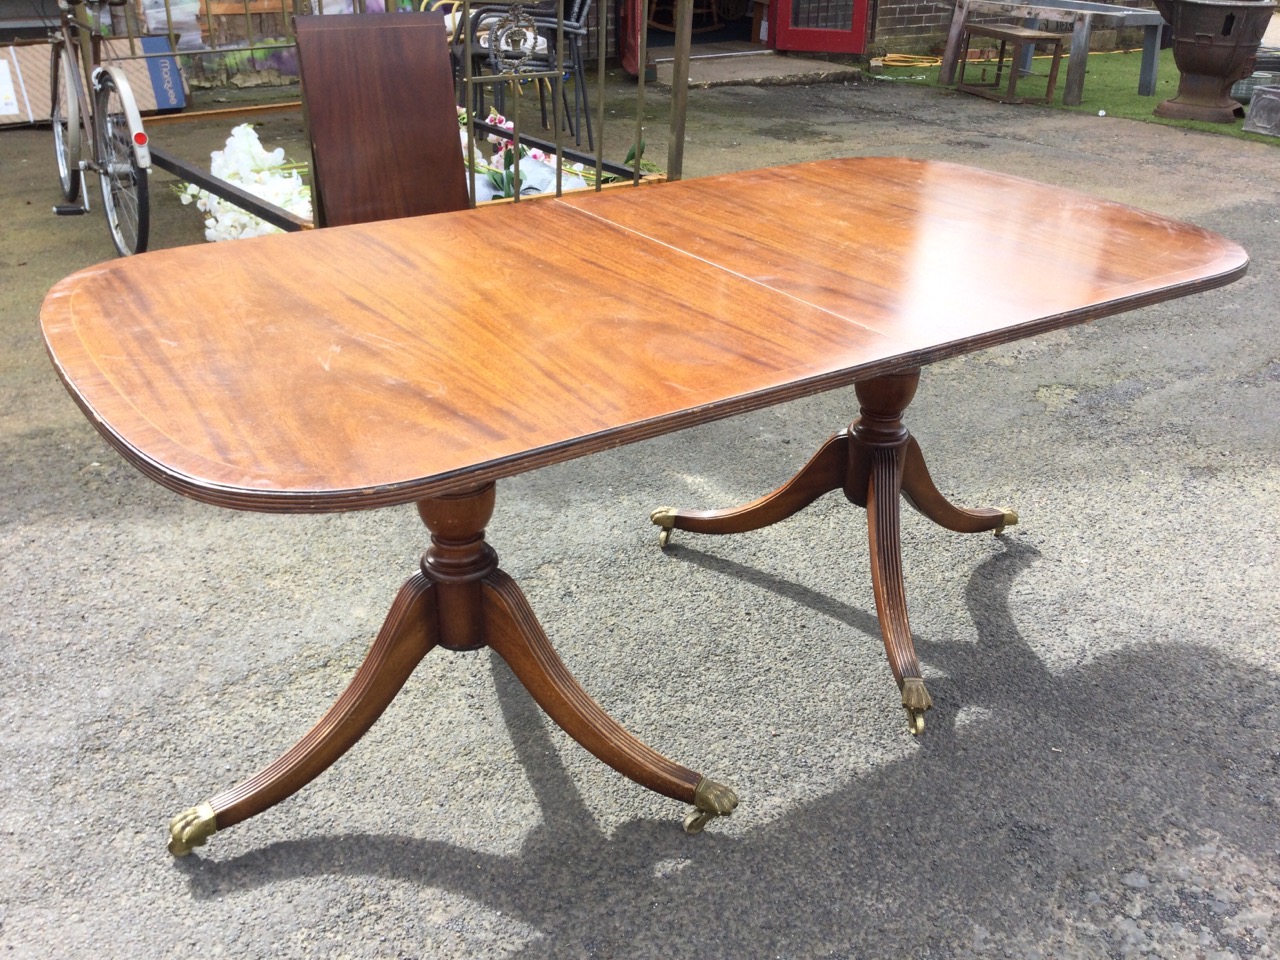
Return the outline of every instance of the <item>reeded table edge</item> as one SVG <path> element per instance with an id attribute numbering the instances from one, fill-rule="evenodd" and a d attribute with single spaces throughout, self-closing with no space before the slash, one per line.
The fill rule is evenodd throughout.
<path id="1" fill-rule="evenodd" d="M 1023 339 L 1059 328 L 1069 327 L 1227 285 L 1246 274 L 1250 262 L 1242 247 L 1229 240 L 1225 241 L 1244 255 L 1241 263 L 1221 273 L 1004 328 L 986 334 L 915 350 L 905 349 L 902 354 L 792 382 L 530 450 L 461 469 L 385 485 L 339 490 L 262 490 L 213 484 L 169 469 L 124 441 L 81 397 L 46 344 L 55 369 L 80 409 L 105 439 L 129 462 L 160 485 L 200 502 L 231 509 L 271 513 L 317 513 L 354 511 L 411 503 L 685 429 L 849 385 L 853 383 Z"/>

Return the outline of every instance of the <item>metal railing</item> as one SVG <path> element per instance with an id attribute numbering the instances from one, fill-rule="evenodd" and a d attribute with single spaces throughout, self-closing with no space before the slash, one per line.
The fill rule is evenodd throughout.
<path id="1" fill-rule="evenodd" d="M 555 0 L 555 18 L 533 17 L 522 3 L 455 1 L 455 22 L 465 25 L 453 37 L 458 100 L 466 105 L 465 138 L 472 202 L 477 198 L 485 146 L 491 138 L 514 145 L 503 173 L 510 198 L 519 203 L 526 187 L 521 165 L 531 161 L 536 150 L 555 159 L 552 192 L 558 196 L 565 188 L 566 166 L 579 166 L 587 182 L 598 190 L 607 182 L 639 182 L 645 178 L 642 167 L 646 86 L 642 70 L 637 82 L 635 135 L 622 141 L 619 159 L 606 160 L 606 58 L 596 56 L 594 126 L 585 110 L 571 133 L 580 141 L 583 118 L 589 123 L 588 150 L 566 142 L 567 109 L 566 82 L 587 86 L 587 74 L 578 58 L 571 80 L 567 71 L 564 4 L 570 0 Z M 107 9 L 110 15 L 96 26 L 108 38 L 114 59 L 178 58 L 186 69 L 198 68 L 202 58 L 233 55 L 281 57 L 274 68 L 281 77 L 296 77 L 296 43 L 292 26 L 294 15 L 315 12 L 376 12 L 381 0 L 345 0 L 306 0 L 268 0 L 133 0 Z M 174 156 L 152 141 L 150 146 L 153 163 L 284 230 L 306 229 L 310 222 L 208 174 L 203 168 Z M 672 93 L 666 179 L 680 179 L 682 166 L 692 1 L 680 0 L 677 7 L 675 71 Z M 521 89 L 532 84 L 544 114 L 549 91 L 551 137 L 540 137 L 526 131 L 530 98 L 521 98 Z M 266 111 L 297 108 L 299 101 L 198 112 L 196 116 L 224 115 L 242 118 Z M 514 103 L 502 126 L 496 117 L 475 115 L 486 98 Z M 228 35 L 213 18 L 228 17 L 243 21 L 244 39 L 236 35 L 231 46 L 223 43 Z M 608 50 L 608 16 L 596 16 L 596 51 Z M 169 51 L 143 51 L 143 37 L 167 36 Z M 148 126 L 191 118 L 192 113 L 148 116 Z M 640 25 L 638 63 L 647 63 L 647 24 Z M 408 0 L 384 0 L 396 6 L 386 15 L 409 11 Z M 474 27 L 477 17 L 490 17 L 483 37 Z M 539 41 L 545 41 L 544 54 L 538 55 Z M 187 16 L 195 10 L 203 20 Z"/>

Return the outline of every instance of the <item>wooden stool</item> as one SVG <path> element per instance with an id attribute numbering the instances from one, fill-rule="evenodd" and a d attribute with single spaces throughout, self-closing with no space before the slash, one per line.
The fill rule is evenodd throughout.
<path id="1" fill-rule="evenodd" d="M 1019 26 L 1001 24 L 983 25 L 966 23 L 961 47 L 959 76 L 956 86 L 958 90 L 1006 103 L 1049 103 L 1053 98 L 1065 34 L 1041 31 Z M 1052 47 L 1052 61 L 1044 97 L 1023 97 L 1016 94 L 1023 49 L 1029 46 L 1033 49 L 1041 45 Z M 964 83 L 964 73 L 968 58 L 970 42 L 973 36 L 985 37 L 999 40 L 1000 44 L 995 80 L 991 83 Z M 1013 49 L 1007 89 L 1001 92 L 1000 88 L 1006 53 L 1006 48 L 1011 45 Z"/>

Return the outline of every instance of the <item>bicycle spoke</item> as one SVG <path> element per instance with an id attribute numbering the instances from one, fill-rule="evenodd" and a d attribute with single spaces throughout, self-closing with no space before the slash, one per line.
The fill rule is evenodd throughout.
<path id="1" fill-rule="evenodd" d="M 138 165 L 132 142 L 124 98 L 126 94 L 110 73 L 101 78 L 97 91 L 95 124 L 97 133 L 98 164 L 102 182 L 103 203 L 109 230 L 119 253 L 128 255 L 145 249 L 148 225 L 147 186 L 146 173 Z"/>

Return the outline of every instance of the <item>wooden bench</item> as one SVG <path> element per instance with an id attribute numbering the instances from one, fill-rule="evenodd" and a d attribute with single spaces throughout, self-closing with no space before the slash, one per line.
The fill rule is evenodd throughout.
<path id="1" fill-rule="evenodd" d="M 990 16 L 1023 21 L 1025 26 L 1035 29 L 1041 21 L 1070 22 L 1072 28 L 1068 67 L 1062 103 L 1073 106 L 1081 103 L 1093 19 L 1101 17 L 1114 22 L 1118 26 L 1141 26 L 1145 29 L 1138 93 L 1143 96 L 1154 96 L 1156 89 L 1160 33 L 1164 20 L 1157 11 L 1078 0 L 1032 0 L 1025 2 L 1010 0 L 957 0 L 940 71 L 940 82 L 949 85 L 953 83 L 966 26 L 972 16 Z M 1015 64 L 1015 69 L 1029 69 L 1029 62 Z M 1029 48 L 1023 57 L 1030 57 Z"/>
<path id="2" fill-rule="evenodd" d="M 1062 52 L 1063 34 L 1041 31 L 1019 26 L 967 24 L 965 28 L 959 76 L 956 85 L 959 90 L 1007 103 L 1050 103 L 1053 98 Z M 1044 95 L 1037 97 L 1018 96 L 1017 90 L 1024 50 L 1033 54 L 1035 47 L 1044 45 L 1051 48 L 1052 59 Z M 1000 45 L 994 82 L 969 83 L 964 80 L 971 39 L 974 35 L 998 40 Z M 1001 90 L 1006 51 L 1011 44 L 1013 49 L 1010 63 L 1007 89 Z"/>

